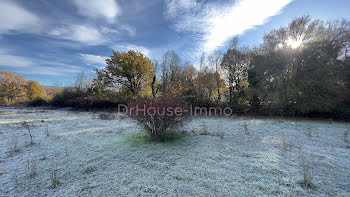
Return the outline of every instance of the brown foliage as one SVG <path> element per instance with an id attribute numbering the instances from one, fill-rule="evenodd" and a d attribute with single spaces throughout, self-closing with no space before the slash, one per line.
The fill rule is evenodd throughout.
<path id="1" fill-rule="evenodd" d="M 0 71 L 0 97 L 7 103 L 12 103 L 16 101 L 17 100 L 24 99 L 26 94 L 25 86 L 26 80 L 23 76 L 18 75 L 12 72 L 4 71 Z"/>

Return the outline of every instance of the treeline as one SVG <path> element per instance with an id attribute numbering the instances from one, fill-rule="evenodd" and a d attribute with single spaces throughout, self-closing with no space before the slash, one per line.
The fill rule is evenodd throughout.
<path id="1" fill-rule="evenodd" d="M 241 46 L 237 37 L 232 40 L 230 46 L 225 52 L 215 51 L 208 54 L 202 54 L 198 69 L 189 62 L 183 62 L 179 56 L 173 51 L 166 52 L 161 59 L 152 61 L 141 53 L 132 50 L 127 52 L 113 51 L 113 55 L 106 60 L 106 67 L 102 69 L 96 69 L 96 76 L 92 79 L 88 79 L 83 73 L 78 75 L 74 88 L 67 88 L 52 99 L 51 104 L 60 107 L 74 107 L 82 109 L 98 108 L 115 109 L 119 103 L 127 104 L 133 99 L 165 95 L 177 98 L 188 104 L 196 106 L 228 106 L 234 109 L 237 113 L 242 114 L 305 117 L 315 117 L 345 119 L 350 119 L 350 63 L 349 59 L 350 35 L 350 22 L 346 20 L 327 22 L 312 19 L 307 15 L 293 20 L 289 25 L 272 31 L 264 35 L 262 44 L 252 48 Z"/>
<path id="2" fill-rule="evenodd" d="M 45 102 L 44 99 L 48 99 L 45 88 L 35 81 L 29 80 L 28 82 L 24 77 L 11 72 L 4 71 L 0 71 L 0 105 L 15 105 L 28 103 L 37 100 L 41 100 L 41 102 Z"/>
<path id="3" fill-rule="evenodd" d="M 253 113 L 289 116 L 328 117 L 350 119 L 350 63 L 349 59 L 350 39 L 350 22 L 345 20 L 329 22 L 325 22 L 317 20 L 311 20 L 310 17 L 303 17 L 293 20 L 288 26 L 272 31 L 264 36 L 264 43 L 259 47 L 251 51 L 251 63 L 249 69 L 247 70 L 249 86 L 241 98 L 249 102 L 249 108 L 245 108 Z"/>
<path id="4" fill-rule="evenodd" d="M 96 70 L 95 87 L 98 94 L 118 92 L 123 98 L 165 95 L 176 96 L 191 104 L 199 106 L 227 105 L 235 109 L 237 113 L 260 115 L 313 117 L 345 119 L 350 119 L 350 66 L 349 61 L 350 33 L 350 22 L 345 20 L 326 22 L 318 20 L 312 20 L 308 15 L 293 20 L 289 25 L 272 31 L 264 35 L 262 45 L 253 48 L 241 47 L 237 37 L 232 40 L 230 46 L 225 53 L 216 51 L 208 55 L 202 54 L 198 70 L 189 62 L 182 62 L 179 56 L 173 51 L 166 52 L 161 60 L 153 62 L 139 53 L 132 51 L 126 53 L 114 52 L 112 56 L 106 60 L 107 65 L 105 69 Z M 180 89 L 176 91 L 171 90 L 173 83 L 180 83 Z"/>

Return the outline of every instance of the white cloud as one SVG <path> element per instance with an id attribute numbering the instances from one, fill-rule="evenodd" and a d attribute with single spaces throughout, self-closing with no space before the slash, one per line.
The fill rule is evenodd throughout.
<path id="1" fill-rule="evenodd" d="M 120 32 L 118 30 L 111 28 L 103 26 L 101 29 L 101 33 L 102 32 L 106 34 L 119 34 Z"/>
<path id="2" fill-rule="evenodd" d="M 134 50 L 140 52 L 145 55 L 149 57 L 150 51 L 149 49 L 142 46 L 135 45 L 131 44 L 117 44 L 110 47 L 114 50 L 123 51 L 123 52 L 125 51 L 126 52 L 130 50 Z"/>
<path id="3" fill-rule="evenodd" d="M 39 66 L 35 66 L 35 67 L 28 69 L 29 68 L 24 68 L 17 71 L 16 72 L 23 74 L 31 74 L 40 75 L 57 76 L 65 76 L 68 74 L 74 74 L 78 73 L 82 71 L 82 69 L 75 69 L 65 68 L 55 67 Z"/>
<path id="4" fill-rule="evenodd" d="M 178 12 L 184 13 L 189 11 L 192 9 L 196 8 L 197 5 L 200 5 L 195 1 L 197 0 L 168 0 L 167 2 L 166 0 L 167 10 L 167 14 L 171 15 L 169 16 L 174 16 L 178 14 L 180 13 Z"/>
<path id="5" fill-rule="evenodd" d="M 111 22 L 113 22 L 116 16 L 121 13 L 120 7 L 119 6 L 116 2 L 115 0 L 74 0 L 74 2 L 78 9 L 78 13 L 82 14 L 81 15 L 93 18 L 98 18 L 102 17 L 105 18 Z"/>
<path id="6" fill-rule="evenodd" d="M 19 31 L 30 32 L 30 33 L 38 31 L 40 26 L 40 22 L 39 18 L 35 15 L 16 4 L 12 1 L 6 0 L 1 0 L 0 3 L 0 33 L 8 33 L 11 31 Z"/>
<path id="7" fill-rule="evenodd" d="M 7 54 L 0 54 L 0 65 L 3 66 L 11 67 L 15 68 L 22 67 L 27 67 L 33 65 L 33 63 L 30 59 L 18 56 L 15 56 Z"/>
<path id="8" fill-rule="evenodd" d="M 166 3 L 167 9 L 165 13 L 167 18 L 173 22 L 175 30 L 180 31 L 186 31 L 195 33 L 202 42 L 200 48 L 204 48 L 208 51 L 211 51 L 224 44 L 229 39 L 236 35 L 239 35 L 243 33 L 247 30 L 251 29 L 258 25 L 262 25 L 267 21 L 269 17 L 279 14 L 282 9 L 293 0 L 240 0 L 234 3 L 200 3 L 193 0 L 167 0 Z"/>
<path id="9" fill-rule="evenodd" d="M 21 70 L 21 73 L 28 74 L 38 74 L 42 75 L 59 76 L 64 76 L 68 74 L 77 73 L 83 71 L 83 68 L 74 65 L 68 64 L 61 62 L 47 60 L 37 59 L 33 59 L 31 60 L 35 63 L 34 65 L 30 67 L 26 67 Z"/>
<path id="10" fill-rule="evenodd" d="M 105 61 L 108 57 L 94 55 L 88 54 L 80 54 L 81 60 L 82 58 L 84 62 L 89 64 L 93 64 L 104 65 L 106 64 L 106 61 Z"/>
<path id="11" fill-rule="evenodd" d="M 106 35 L 112 36 L 118 34 L 118 35 L 127 34 L 127 35 L 132 37 L 136 35 L 136 28 L 125 24 L 126 25 L 122 25 L 118 26 L 118 29 L 106 27 L 105 26 L 101 27 L 101 32 L 105 34 Z"/>
<path id="12" fill-rule="evenodd" d="M 16 68 L 15 72 L 26 74 L 50 75 L 55 76 L 63 76 L 68 73 L 77 73 L 83 70 L 83 69 L 77 66 L 55 61 L 49 61 L 45 60 L 26 57 L 17 56 L 9 54 L 10 51 L 5 49 L 0 49 L 0 65 L 5 67 Z"/>
<path id="13" fill-rule="evenodd" d="M 106 40 L 105 38 L 99 30 L 95 28 L 90 26 L 76 25 L 72 25 L 67 27 L 54 29 L 49 32 L 50 35 L 58 38 L 81 42 L 90 45 L 95 45 L 102 44 L 107 41 Z"/>
<path id="14" fill-rule="evenodd" d="M 100 32 L 96 29 L 91 27 L 82 26 L 78 25 L 79 26 L 73 26 L 72 29 L 73 30 L 72 32 L 73 34 L 69 37 L 73 39 L 71 40 L 76 40 L 81 42 L 85 42 L 96 43 L 103 42 L 103 37 Z"/>
<path id="15" fill-rule="evenodd" d="M 135 36 L 136 34 L 136 29 L 134 27 L 127 25 L 122 25 L 121 27 L 121 31 L 122 30 L 126 31 L 129 35 L 130 36 Z"/>
<path id="16" fill-rule="evenodd" d="M 16 72 L 24 74 L 50 75 L 51 76 L 63 76 L 68 73 L 77 73 L 83 70 L 79 68 L 74 66 L 66 67 L 68 66 L 61 66 L 66 64 L 58 62 L 52 62 L 36 60 L 31 60 L 33 59 L 23 57 L 10 55 L 6 54 L 0 54 L 0 65 L 3 66 L 14 68 L 16 69 Z M 44 62 L 45 66 L 41 66 L 38 64 L 43 64 Z"/>

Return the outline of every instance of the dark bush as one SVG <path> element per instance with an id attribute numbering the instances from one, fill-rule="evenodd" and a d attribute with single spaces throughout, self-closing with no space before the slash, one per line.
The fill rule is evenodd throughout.
<path id="1" fill-rule="evenodd" d="M 36 98 L 38 99 L 35 99 L 31 101 L 27 104 L 27 106 L 32 107 L 40 107 L 47 106 L 49 105 L 47 101 L 41 98 Z"/>
<path id="2" fill-rule="evenodd" d="M 127 112 L 132 118 L 136 120 L 139 125 L 148 133 L 153 141 L 164 141 L 169 133 L 175 133 L 180 126 L 182 126 L 185 121 L 190 119 L 189 114 L 183 111 L 187 109 L 180 101 L 176 99 L 164 96 L 152 99 L 144 99 L 139 101 L 133 102 L 129 105 L 129 110 Z M 181 109 L 182 113 L 175 113 L 175 111 L 179 112 Z M 137 112 L 135 109 L 141 110 Z M 133 111 L 130 111 L 130 109 L 134 109 Z"/>
<path id="3" fill-rule="evenodd" d="M 78 91 L 73 88 L 66 88 L 60 93 L 55 95 L 53 99 L 51 100 L 50 104 L 55 107 L 68 107 L 73 108 L 77 110 L 83 110 L 87 111 L 92 110 L 101 110 L 116 111 L 119 104 L 122 103 L 126 103 L 120 99 L 113 95 L 109 99 L 109 95 L 107 95 L 103 97 L 98 97 L 85 92 Z M 115 99 L 113 100 L 108 100 L 110 99 Z M 122 101 L 117 101 L 120 100 Z"/>
<path id="4" fill-rule="evenodd" d="M 55 94 L 50 103 L 52 106 L 57 107 L 71 107 L 73 106 L 68 106 L 69 104 L 69 100 L 75 99 L 80 96 L 81 96 L 79 92 L 72 88 L 64 88 L 60 93 L 56 94 Z"/>

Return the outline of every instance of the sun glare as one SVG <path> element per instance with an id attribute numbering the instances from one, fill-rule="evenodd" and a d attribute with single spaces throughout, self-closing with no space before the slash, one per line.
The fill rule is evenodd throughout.
<path id="1" fill-rule="evenodd" d="M 287 41 L 287 45 L 292 48 L 294 49 L 299 48 L 302 44 L 302 40 L 301 39 L 295 40 L 291 38 L 290 37 Z"/>

